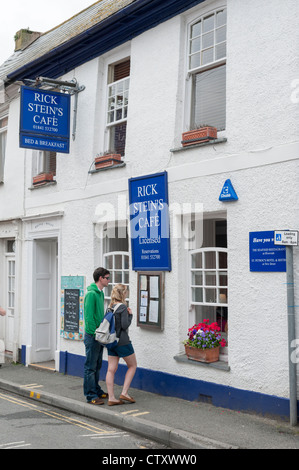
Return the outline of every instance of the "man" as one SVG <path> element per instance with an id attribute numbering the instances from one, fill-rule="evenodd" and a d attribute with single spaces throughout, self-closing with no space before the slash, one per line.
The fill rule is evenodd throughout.
<path id="1" fill-rule="evenodd" d="M 86 359 L 84 367 L 84 394 L 88 403 L 95 405 L 100 405 L 104 404 L 102 398 L 106 398 L 107 394 L 102 389 L 99 384 L 99 380 L 100 370 L 102 363 L 103 346 L 95 340 L 95 331 L 99 326 L 104 317 L 104 297 L 103 288 L 108 286 L 109 282 L 109 271 L 104 268 L 100 267 L 94 271 L 93 276 L 94 282 L 87 288 L 87 292 L 84 299 L 84 315 L 85 331 L 84 340 L 86 355 Z"/>

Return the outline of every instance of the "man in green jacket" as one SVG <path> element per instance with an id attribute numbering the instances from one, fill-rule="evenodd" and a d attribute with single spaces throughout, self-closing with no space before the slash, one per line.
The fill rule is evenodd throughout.
<path id="1" fill-rule="evenodd" d="M 86 359 L 84 367 L 84 385 L 83 383 L 84 392 L 87 402 L 96 405 L 104 404 L 102 398 L 106 398 L 107 394 L 102 389 L 99 384 L 99 380 L 100 370 L 102 363 L 103 346 L 95 340 L 95 331 L 99 326 L 104 317 L 104 297 L 103 288 L 108 286 L 109 282 L 109 271 L 100 267 L 95 270 L 93 274 L 94 282 L 87 288 L 87 292 L 84 299 L 84 317 L 85 331 L 84 340 L 86 355 Z"/>

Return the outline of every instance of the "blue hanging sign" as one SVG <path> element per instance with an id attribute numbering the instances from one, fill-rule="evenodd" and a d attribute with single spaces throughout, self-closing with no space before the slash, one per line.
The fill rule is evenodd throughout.
<path id="1" fill-rule="evenodd" d="M 52 151 L 62 153 L 69 153 L 70 127 L 70 95 L 36 88 L 25 87 L 21 87 L 20 133 L 20 147 L 48 151 Z"/>
<path id="2" fill-rule="evenodd" d="M 286 250 L 285 246 L 278 246 L 274 244 L 274 231 L 262 231 L 260 232 L 250 232 L 249 239 L 250 271 L 261 272 L 286 272 Z"/>
<path id="3" fill-rule="evenodd" d="M 134 178 L 129 179 L 130 226 L 130 233 L 132 248 L 132 260 L 133 270 L 140 271 L 171 271 L 170 240 L 168 193 L 168 185 L 167 172 Z"/>
<path id="4" fill-rule="evenodd" d="M 230 179 L 227 179 L 225 182 L 220 195 L 219 198 L 220 201 L 233 201 L 238 200 L 238 197 L 235 191 Z"/>

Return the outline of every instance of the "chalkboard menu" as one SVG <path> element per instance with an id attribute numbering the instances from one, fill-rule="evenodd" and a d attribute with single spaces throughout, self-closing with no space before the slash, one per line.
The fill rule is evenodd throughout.
<path id="1" fill-rule="evenodd" d="M 85 277 L 81 276 L 62 276 L 61 281 L 61 336 L 64 338 L 74 340 L 83 340 L 83 308 L 85 284 Z"/>
<path id="2" fill-rule="evenodd" d="M 79 332 L 79 307 L 80 289 L 65 289 L 64 294 L 64 330 L 68 332 L 72 332 L 77 333 Z"/>

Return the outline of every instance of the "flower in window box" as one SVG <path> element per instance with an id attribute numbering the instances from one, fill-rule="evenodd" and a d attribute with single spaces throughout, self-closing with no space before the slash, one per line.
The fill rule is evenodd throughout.
<path id="1" fill-rule="evenodd" d="M 219 360 L 219 355 L 220 347 L 225 347 L 226 343 L 225 339 L 221 337 L 220 328 L 216 322 L 209 324 L 209 320 L 203 320 L 203 322 L 193 326 L 188 331 L 188 339 L 183 342 L 185 346 L 185 351 L 188 358 L 189 359 L 201 362 L 215 362 Z"/>
<path id="2" fill-rule="evenodd" d="M 95 168 L 98 169 L 113 166 L 121 163 L 122 162 L 120 153 L 118 154 L 111 152 L 105 152 L 105 154 L 101 155 L 97 155 L 95 159 Z"/>
<path id="3" fill-rule="evenodd" d="M 47 183 L 53 181 L 53 174 L 51 173 L 41 173 L 33 177 L 33 186 Z"/>
<path id="4" fill-rule="evenodd" d="M 217 128 L 210 126 L 200 126 L 196 129 L 192 130 L 182 133 L 182 143 L 183 147 L 205 142 L 209 142 L 211 140 L 215 140 L 217 137 Z"/>

